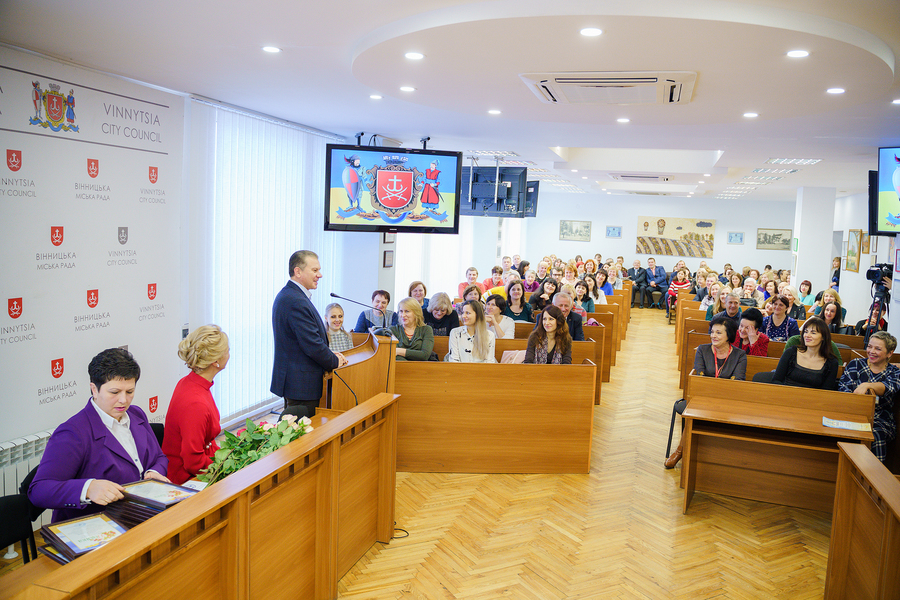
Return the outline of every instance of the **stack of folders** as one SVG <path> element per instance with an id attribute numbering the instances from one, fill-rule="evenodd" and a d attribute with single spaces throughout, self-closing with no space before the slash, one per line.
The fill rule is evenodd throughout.
<path id="1" fill-rule="evenodd" d="M 126 531 L 179 502 L 197 493 L 198 490 L 154 480 L 144 480 L 123 485 L 125 499 L 109 504 L 104 512 L 76 518 L 43 526 L 41 532 L 47 544 L 37 550 L 55 561 L 64 564 L 111 541 Z"/>
<path id="2" fill-rule="evenodd" d="M 160 513 L 168 508 L 197 493 L 197 490 L 169 483 L 162 482 L 155 480 L 144 480 L 124 485 L 124 499 L 113 503 L 108 506 L 105 513 L 129 529 Z"/>

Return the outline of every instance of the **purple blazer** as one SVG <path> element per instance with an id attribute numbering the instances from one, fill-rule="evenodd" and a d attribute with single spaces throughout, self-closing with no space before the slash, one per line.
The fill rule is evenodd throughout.
<path id="1" fill-rule="evenodd" d="M 91 503 L 81 504 L 80 497 L 86 479 L 104 479 L 122 484 L 140 480 L 143 476 L 120 443 L 106 427 L 89 401 L 86 407 L 58 427 L 51 436 L 28 492 L 29 499 L 36 506 L 55 509 L 52 518 L 53 522 L 84 516 L 102 511 L 105 507 Z M 167 472 L 168 460 L 162 451 L 145 414 L 139 407 L 133 405 L 128 408 L 130 427 L 144 471 L 152 469 L 163 475 Z"/>

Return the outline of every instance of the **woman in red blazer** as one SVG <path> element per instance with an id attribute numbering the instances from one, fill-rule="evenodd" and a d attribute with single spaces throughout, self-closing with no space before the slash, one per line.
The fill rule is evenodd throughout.
<path id="1" fill-rule="evenodd" d="M 230 356 L 228 337 L 217 325 L 206 325 L 196 329 L 179 343 L 178 357 L 192 370 L 175 387 L 166 417 L 164 438 L 162 448 L 169 462 L 168 476 L 175 484 L 182 484 L 210 465 L 218 447 L 214 440 L 220 432 L 220 415 L 210 390 L 216 375 L 226 367 Z"/>

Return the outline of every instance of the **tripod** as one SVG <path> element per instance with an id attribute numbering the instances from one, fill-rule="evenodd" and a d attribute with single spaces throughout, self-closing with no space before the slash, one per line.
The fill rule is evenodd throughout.
<path id="1" fill-rule="evenodd" d="M 873 302 L 870 307 L 865 325 L 864 342 L 863 347 L 866 348 L 871 335 L 878 330 L 882 317 L 886 312 L 886 308 L 890 301 L 890 294 L 883 284 L 874 287 Z M 876 318 L 873 322 L 873 316 Z"/>

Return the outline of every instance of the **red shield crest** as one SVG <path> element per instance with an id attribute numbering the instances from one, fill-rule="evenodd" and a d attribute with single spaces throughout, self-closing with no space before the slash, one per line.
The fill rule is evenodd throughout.
<path id="1" fill-rule="evenodd" d="M 151 167 L 153 166 L 149 167 L 149 181 L 154 184 L 157 183 L 158 179 L 158 168 L 156 167 Z"/>
<path id="2" fill-rule="evenodd" d="M 16 319 L 20 317 L 22 313 L 23 308 L 22 303 L 22 297 L 18 298 L 12 298 L 8 299 L 8 313 L 11 318 Z"/>
<path id="3" fill-rule="evenodd" d="M 99 301 L 99 289 L 94 289 L 92 290 L 87 290 L 86 297 L 87 304 L 90 308 L 94 308 L 98 305 Z"/>
<path id="4" fill-rule="evenodd" d="M 413 196 L 413 173 L 410 171 L 398 171 L 378 170 L 376 176 L 376 191 L 378 199 L 386 208 L 395 210 L 404 208 L 411 203 Z"/>
<path id="5" fill-rule="evenodd" d="M 21 169 L 22 163 L 22 152 L 18 150 L 7 149 L 7 165 L 10 171 L 15 172 Z"/>
<path id="6" fill-rule="evenodd" d="M 64 226 L 55 226 L 51 228 L 50 236 L 51 242 L 54 246 L 58 246 L 62 244 L 64 239 Z"/>
<path id="7" fill-rule="evenodd" d="M 91 178 L 96 178 L 99 173 L 99 159 L 87 159 L 87 172 Z"/>
<path id="8" fill-rule="evenodd" d="M 65 98 L 57 93 L 49 92 L 46 96 L 46 107 L 48 119 L 52 121 L 60 121 L 64 118 L 65 104 Z"/>
<path id="9" fill-rule="evenodd" d="M 155 413 L 157 411 L 158 407 L 158 396 L 154 396 L 149 398 L 149 409 L 151 413 Z"/>
<path id="10" fill-rule="evenodd" d="M 54 378 L 59 378 L 63 375 L 64 371 L 64 358 L 60 358 L 51 361 L 51 373 Z"/>
<path id="11" fill-rule="evenodd" d="M 157 284 L 153 283 L 152 284 L 148 284 L 148 298 L 152 300 L 156 298 L 157 292 Z"/>

